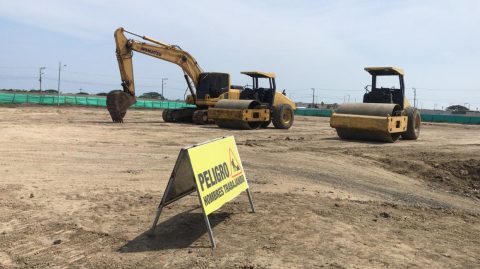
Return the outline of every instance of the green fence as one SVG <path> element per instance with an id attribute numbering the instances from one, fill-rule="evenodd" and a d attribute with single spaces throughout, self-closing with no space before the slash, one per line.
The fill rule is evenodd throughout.
<path id="1" fill-rule="evenodd" d="M 296 115 L 309 116 L 315 116 L 326 117 L 330 117 L 332 113 L 332 111 L 330 110 L 310 109 L 297 109 L 295 113 Z"/>
<path id="2" fill-rule="evenodd" d="M 449 115 L 423 115 L 422 113 L 421 118 L 423 122 L 443 122 L 454 123 L 473 124 L 480 124 L 480 117 L 469 116 Z"/>
<path id="3" fill-rule="evenodd" d="M 20 94 L 0 93 L 0 103 L 9 104 L 31 103 L 45 105 L 53 105 L 57 104 L 58 95 L 44 95 Z M 436 115 L 422 114 L 421 118 L 423 122 L 443 122 L 452 123 L 475 124 L 480 124 L 480 117 L 473 116 L 453 115 Z M 60 96 L 60 104 L 92 106 L 101 107 L 106 107 L 106 98 L 97 97 Z M 137 103 L 131 106 L 133 108 L 140 108 L 161 109 L 187 107 L 196 107 L 193 105 L 189 105 L 183 102 L 156 101 L 142 100 L 137 100 Z M 332 110 L 309 109 L 297 109 L 295 115 L 310 116 L 330 117 L 332 113 Z"/>
<path id="4" fill-rule="evenodd" d="M 58 97 L 57 95 L 42 95 L 20 94 L 12 94 L 0 93 L 0 103 L 12 104 L 29 103 L 45 105 L 56 105 Z M 61 94 L 60 99 L 60 104 L 75 105 L 93 106 L 100 107 L 106 107 L 106 98 L 96 97 L 62 96 Z M 141 100 L 137 100 L 137 103 L 131 106 L 133 108 L 141 108 L 162 109 L 169 108 L 192 107 L 196 107 L 193 105 L 189 105 L 183 102 L 155 101 Z"/>
<path id="5" fill-rule="evenodd" d="M 453 123 L 474 124 L 480 124 L 480 117 L 475 116 L 445 115 L 439 115 L 421 114 L 421 120 L 424 122 L 442 122 Z M 309 109 L 297 109 L 295 113 L 297 115 L 307 116 L 311 116 L 330 117 L 332 112 L 331 110 Z"/>

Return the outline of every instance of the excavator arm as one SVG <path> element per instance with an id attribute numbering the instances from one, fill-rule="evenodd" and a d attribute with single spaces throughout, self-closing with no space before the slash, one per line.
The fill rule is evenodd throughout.
<path id="1" fill-rule="evenodd" d="M 122 28 L 118 28 L 114 34 L 116 45 L 116 53 L 122 81 L 123 92 L 119 91 L 109 93 L 107 97 L 107 107 L 114 122 L 122 122 L 127 110 L 131 105 L 136 103 L 132 58 L 134 51 L 153 57 L 173 63 L 181 67 L 187 80 L 188 86 L 193 97 L 195 95 L 191 83 L 196 88 L 198 84 L 199 76 L 203 71 L 195 59 L 188 52 L 184 51 L 178 46 L 170 45 L 150 38 L 145 36 L 141 36 L 134 33 L 129 32 Z M 150 43 L 125 38 L 125 32 L 139 37 Z"/>

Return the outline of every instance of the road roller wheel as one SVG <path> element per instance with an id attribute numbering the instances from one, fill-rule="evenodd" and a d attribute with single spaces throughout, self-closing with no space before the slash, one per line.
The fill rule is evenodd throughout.
<path id="1" fill-rule="evenodd" d="M 421 121 L 420 112 L 414 107 L 408 107 L 404 109 L 404 113 L 407 117 L 408 115 L 407 127 L 407 131 L 402 133 L 401 134 L 402 138 L 406 140 L 417 140 L 420 134 L 420 129 Z"/>
<path id="2" fill-rule="evenodd" d="M 292 126 L 294 119 L 294 112 L 292 108 L 289 104 L 283 103 L 285 104 L 280 104 L 273 108 L 272 117 L 272 121 L 275 128 L 280 129 L 288 129 Z"/>
<path id="3" fill-rule="evenodd" d="M 259 127 L 262 128 L 267 128 L 270 124 L 272 120 L 270 119 L 269 121 L 263 122 L 261 126 Z"/>

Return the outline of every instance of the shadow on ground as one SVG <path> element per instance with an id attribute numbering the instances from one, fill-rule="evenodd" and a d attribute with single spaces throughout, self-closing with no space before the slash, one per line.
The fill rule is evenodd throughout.
<path id="1" fill-rule="evenodd" d="M 339 141 L 347 143 L 358 143 L 363 144 L 380 145 L 386 145 L 391 144 L 386 142 L 373 141 L 354 139 L 343 139 L 337 136 L 338 137 L 333 137 L 319 138 L 320 140 L 329 141 Z"/>
<path id="2" fill-rule="evenodd" d="M 154 236 L 148 236 L 148 230 L 143 233 L 117 250 L 118 252 L 127 253 L 143 252 L 156 251 L 170 249 L 177 249 L 197 247 L 202 248 L 211 248 L 210 240 L 205 244 L 201 246 L 192 246 L 193 243 L 203 236 L 208 233 L 204 218 L 202 213 L 191 213 L 192 210 L 179 214 L 157 225 Z M 214 213 L 208 216 L 209 220 L 212 229 L 230 216 L 230 213 Z"/>
<path id="3" fill-rule="evenodd" d="M 121 124 L 166 124 L 166 122 L 160 121 L 130 121 L 126 120 L 125 122 L 121 123 Z M 120 123 L 115 123 L 111 121 L 85 121 L 81 123 L 85 123 L 100 124 L 120 124 Z"/>

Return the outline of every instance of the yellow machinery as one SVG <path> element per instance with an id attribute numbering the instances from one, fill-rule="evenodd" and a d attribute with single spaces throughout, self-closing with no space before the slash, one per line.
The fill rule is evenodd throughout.
<path id="1" fill-rule="evenodd" d="M 289 129 L 294 121 L 295 104 L 281 93 L 276 92 L 275 75 L 271 73 L 259 72 L 241 72 L 253 78 L 253 87 L 248 89 L 230 84 L 230 75 L 226 73 L 210 72 L 204 72 L 193 57 L 178 46 L 171 45 L 129 32 L 119 27 L 114 34 L 116 45 L 116 53 L 122 81 L 123 91 L 110 92 L 107 97 L 107 107 L 114 122 L 122 122 L 127 110 L 131 105 L 136 103 L 132 59 L 133 51 L 137 52 L 176 64 L 182 68 L 189 89 L 191 94 L 187 96 L 186 103 L 195 105 L 195 108 L 164 109 L 162 116 L 165 122 L 193 122 L 199 124 L 204 124 L 213 120 L 220 127 L 240 129 L 255 129 L 268 126 L 272 121 L 276 129 Z M 125 38 L 125 32 L 139 37 L 149 42 L 142 42 Z M 267 79 L 270 87 L 263 88 L 259 86 L 259 79 Z"/>
<path id="2" fill-rule="evenodd" d="M 402 69 L 391 67 L 368 67 L 364 69 L 372 75 L 372 80 L 371 91 L 366 87 L 367 92 L 364 94 L 363 103 L 345 103 L 341 104 L 336 113 L 332 113 L 330 122 L 330 126 L 336 129 L 337 133 L 341 138 L 386 142 L 392 143 L 398 140 L 400 136 L 406 140 L 417 140 L 420 134 L 420 113 L 414 106 L 413 108 L 405 97 L 404 72 Z M 377 78 L 382 76 L 397 76 L 399 80 L 399 88 L 394 87 L 388 88 L 379 87 Z"/>

